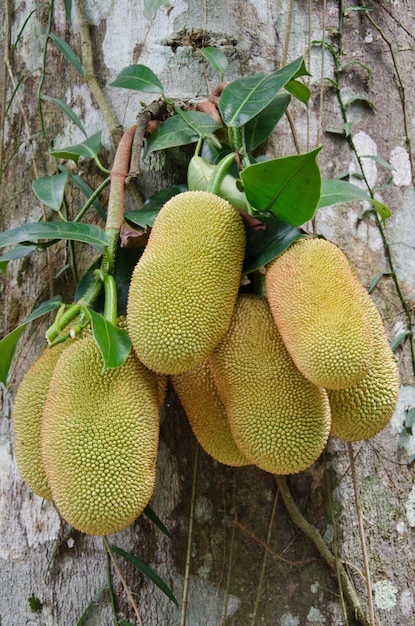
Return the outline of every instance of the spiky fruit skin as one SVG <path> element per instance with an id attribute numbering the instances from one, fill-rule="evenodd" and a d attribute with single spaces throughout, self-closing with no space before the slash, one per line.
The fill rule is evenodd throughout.
<path id="1" fill-rule="evenodd" d="M 266 471 L 278 474 L 293 474 L 308 468 L 319 457 L 325 446 L 330 430 L 330 410 L 326 392 L 310 382 L 299 372 L 288 353 L 275 325 L 265 297 L 250 295 L 241 295 L 238 299 L 231 325 L 226 335 L 209 358 L 213 375 L 228 418 L 232 435 L 239 449 L 251 462 Z"/>
<path id="2" fill-rule="evenodd" d="M 342 390 L 327 390 L 332 413 L 332 434 L 339 438 L 350 442 L 367 439 L 375 435 L 385 427 L 392 417 L 398 398 L 400 385 L 398 367 L 385 332 L 381 316 L 366 290 L 362 286 L 361 291 L 362 302 L 366 309 L 370 320 L 374 338 L 374 358 L 368 373 L 358 385 Z"/>
<path id="3" fill-rule="evenodd" d="M 195 369 L 185 373 L 171 377 L 173 386 L 185 411 L 194 434 L 200 445 L 211 457 L 220 463 L 230 466 L 238 467 L 250 464 L 246 458 L 237 447 L 232 436 L 223 404 L 220 398 L 210 370 L 209 359 L 207 359 Z"/>
<path id="4" fill-rule="evenodd" d="M 117 532 L 132 523 L 141 513 L 150 499 L 154 486 L 159 427 L 158 394 L 156 377 L 144 367 L 132 352 L 122 367 L 103 371 L 103 360 L 93 337 L 87 337 L 68 348 L 58 361 L 53 372 L 45 405 L 41 434 L 42 458 L 55 505 L 68 523 L 83 532 L 93 535 L 105 535 Z"/>
<path id="5" fill-rule="evenodd" d="M 362 305 L 360 295 L 360 283 L 350 267 L 347 257 L 337 246 L 326 240 L 318 238 L 307 238 L 296 241 L 281 255 L 268 265 L 266 273 L 266 293 L 275 322 L 287 348 L 297 367 L 310 381 L 327 389 L 342 389 L 358 384 L 369 370 L 374 356 L 374 339 L 366 309 Z"/>
<path id="6" fill-rule="evenodd" d="M 213 194 L 202 191 L 180 193 L 167 202 L 159 212 L 150 235 L 147 246 L 133 273 L 128 296 L 127 319 L 129 332 L 136 355 L 147 367 L 161 374 L 178 374 L 193 369 L 207 357 L 224 335 L 230 322 L 240 283 L 245 246 L 245 229 L 239 212 L 226 201 Z"/>
<path id="7" fill-rule="evenodd" d="M 13 413 L 12 426 L 14 438 L 14 452 L 18 469 L 23 480 L 32 491 L 37 495 L 48 500 L 52 500 L 52 496 L 42 462 L 40 442 L 41 426 L 43 411 L 52 374 L 58 359 L 71 341 L 67 341 L 52 348 L 46 347 L 30 367 L 19 385 L 13 404 Z"/>

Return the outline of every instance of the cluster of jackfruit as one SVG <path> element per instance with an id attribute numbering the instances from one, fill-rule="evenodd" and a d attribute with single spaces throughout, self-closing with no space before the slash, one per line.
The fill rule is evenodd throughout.
<path id="1" fill-rule="evenodd" d="M 202 190 L 175 195 L 159 212 L 146 247 L 132 274 L 127 305 L 127 327 L 134 348 L 123 367 L 103 371 L 102 357 L 91 335 L 46 350 L 28 371 L 16 394 L 13 419 L 16 459 L 23 478 L 34 492 L 53 501 L 72 526 L 90 534 L 109 534 L 122 529 L 138 517 L 150 499 L 154 484 L 160 408 L 168 374 L 187 415 L 192 429 L 202 448 L 219 462 L 233 466 L 254 465 L 276 474 L 298 473 L 313 464 L 323 451 L 330 433 L 349 441 L 369 438 L 384 428 L 393 413 L 399 389 L 397 366 L 377 310 L 346 257 L 336 245 L 319 238 L 300 238 L 266 267 L 266 296 L 239 293 L 246 242 L 244 224 L 239 211 L 222 198 Z"/>

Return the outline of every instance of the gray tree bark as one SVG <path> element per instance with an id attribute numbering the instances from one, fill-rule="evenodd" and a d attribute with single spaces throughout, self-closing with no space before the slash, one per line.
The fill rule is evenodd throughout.
<path id="1" fill-rule="evenodd" d="M 200 54 L 201 46 L 218 46 L 230 60 L 226 80 L 259 72 L 270 72 L 303 54 L 309 67 L 312 96 L 308 109 L 298 103 L 273 134 L 270 150 L 277 157 L 326 145 L 318 159 L 324 178 L 359 172 L 358 154 L 369 184 L 394 213 L 383 227 L 360 203 L 322 208 L 311 227 L 347 251 L 367 288 L 382 273 L 372 293 L 392 342 L 410 327 L 415 286 L 415 237 L 413 233 L 415 202 L 413 147 L 415 140 L 414 98 L 415 14 L 411 0 L 307 1 L 174 0 L 159 9 L 150 21 L 144 18 L 142 0 L 74 2 L 69 20 L 62 2 L 54 2 L 52 32 L 69 43 L 87 68 L 90 37 L 95 84 L 89 70 L 82 78 L 47 37 L 49 6 L 3 0 L 0 33 L 3 63 L 1 94 L 1 230 L 42 218 L 42 210 L 30 186 L 35 178 L 52 173 L 46 138 L 59 148 L 84 140 L 80 130 L 48 102 L 42 102 L 43 123 L 39 113 L 39 94 L 62 99 L 77 112 L 89 135 L 102 129 L 105 143 L 103 162 L 111 167 L 117 127 L 128 128 L 150 96 L 107 87 L 125 66 L 139 62 L 152 68 L 164 85 L 167 96 L 181 103 L 195 103 L 204 99 L 219 80 Z M 283 504 L 284 484 L 254 467 L 235 469 L 220 466 L 198 448 L 176 396 L 170 391 L 162 411 L 157 483 L 151 505 L 170 530 L 169 539 L 144 517 L 109 540 L 151 565 L 169 585 L 180 602 L 177 608 L 149 581 L 118 558 L 117 563 L 131 591 L 145 626 L 205 626 L 234 625 L 301 626 L 357 624 L 356 616 L 349 613 L 337 570 L 344 566 L 368 617 L 373 604 L 372 623 L 387 626 L 415 625 L 414 560 L 415 497 L 414 466 L 407 461 L 415 451 L 415 436 L 409 434 L 399 447 L 399 438 L 408 409 L 415 406 L 414 366 L 408 335 L 398 350 L 402 386 L 397 408 L 389 426 L 373 439 L 350 447 L 332 437 L 322 458 L 308 470 L 286 481 L 301 513 L 318 532 L 338 567 L 331 568 L 314 543 L 292 520 Z M 14 463 L 11 428 L 13 395 L 25 371 L 42 349 L 49 319 L 31 323 L 18 345 L 7 390 L 3 388 L 0 444 L 0 625 L 74 626 L 107 579 L 105 554 L 101 539 L 70 533 L 52 504 L 33 495 L 21 481 Z M 68 262 L 68 248 L 62 245 L 9 264 L 6 275 L 0 278 L 3 335 L 11 331 L 39 303 L 55 293 L 71 302 L 73 283 L 70 271 L 59 272 Z M 146 196 L 171 182 L 184 182 L 184 168 L 176 159 L 164 155 L 147 159 L 138 187 Z M 114 624 L 107 590 L 95 601 L 84 622 L 88 626 Z M 112 574 L 119 619 L 140 623 L 114 568 Z M 86 246 L 74 246 L 79 275 L 93 260 Z M 96 187 L 103 178 L 93 164 L 80 162 L 79 169 Z M 344 129 L 342 108 L 332 81 L 339 81 L 343 112 L 347 113 L 352 141 L 330 129 Z M 75 190 L 66 197 L 71 217 L 83 204 Z M 338 75 L 330 49 L 322 53 L 321 41 L 332 45 L 343 72 Z M 358 510 L 364 526 L 367 559 L 363 557 Z M 370 572 L 370 586 L 365 582 L 365 559 Z"/>

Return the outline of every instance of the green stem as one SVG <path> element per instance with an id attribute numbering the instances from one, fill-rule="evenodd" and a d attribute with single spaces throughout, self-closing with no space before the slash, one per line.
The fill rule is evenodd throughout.
<path id="1" fill-rule="evenodd" d="M 106 186 L 110 183 L 110 177 L 108 176 L 99 186 L 93 193 L 89 198 L 78 214 L 73 221 L 75 222 L 79 222 L 85 214 L 86 212 Z"/>
<path id="2" fill-rule="evenodd" d="M 117 294 L 116 283 L 113 275 L 109 274 L 105 274 L 103 283 L 104 283 L 105 304 L 104 305 L 104 316 L 105 320 L 109 322 L 115 326 L 117 318 Z"/>
<path id="3" fill-rule="evenodd" d="M 247 167 L 251 164 L 249 158 L 246 147 L 245 138 L 245 129 L 242 125 L 241 127 L 230 127 L 228 130 L 228 139 L 231 147 L 235 152 L 239 154 L 242 164 L 243 168 Z"/>
<path id="4" fill-rule="evenodd" d="M 221 161 L 217 164 L 209 181 L 207 186 L 206 191 L 210 192 L 214 194 L 219 194 L 220 187 L 224 177 L 231 166 L 235 161 L 235 154 L 236 153 L 232 152 L 223 157 Z"/>

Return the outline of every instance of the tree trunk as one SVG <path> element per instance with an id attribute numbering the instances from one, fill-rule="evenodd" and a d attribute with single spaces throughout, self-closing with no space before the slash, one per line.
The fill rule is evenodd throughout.
<path id="1" fill-rule="evenodd" d="M 308 108 L 296 103 L 273 134 L 270 150 L 276 157 L 325 146 L 318 159 L 324 179 L 358 172 L 361 161 L 367 183 L 394 212 L 385 225 L 359 202 L 320 209 L 310 227 L 340 246 L 350 257 L 366 287 L 376 283 L 371 294 L 382 315 L 391 342 L 411 329 L 415 280 L 413 121 L 415 12 L 411 0 L 359 0 L 360 4 L 330 0 L 252 1 L 173 0 L 146 20 L 142 0 L 109 3 L 76 0 L 68 17 L 62 2 L 50 5 L 4 0 L 0 31 L 3 60 L 1 96 L 1 230 L 42 219 L 44 210 L 30 187 L 35 178 L 54 173 L 50 150 L 84 141 L 83 133 L 51 102 L 39 98 L 46 95 L 65 101 L 79 116 L 89 136 L 103 129 L 104 144 L 100 159 L 110 169 L 119 132 L 134 124 L 143 102 L 150 103 L 155 96 L 107 86 L 123 68 L 135 62 L 150 66 L 162 82 L 166 96 L 179 103 L 194 104 L 204 99 L 220 79 L 202 57 L 200 49 L 210 45 L 222 50 L 230 63 L 224 79 L 273 71 L 303 54 L 312 75 L 309 80 L 312 96 Z M 177 608 L 155 585 L 119 557 L 115 558 L 146 626 L 350 625 L 365 622 L 350 606 L 340 568 L 349 576 L 368 623 L 394 626 L 415 624 L 414 557 L 415 498 L 414 465 L 407 464 L 415 450 L 415 435 L 401 436 L 408 410 L 415 405 L 414 362 L 408 333 L 397 350 L 402 384 L 397 408 L 390 424 L 373 439 L 350 446 L 332 437 L 323 456 L 308 470 L 283 481 L 252 466 L 235 470 L 218 464 L 199 449 L 175 394 L 170 389 L 162 410 L 157 482 L 151 506 L 171 532 L 169 538 L 144 516 L 109 540 L 147 563 L 165 580 L 179 601 Z M 52 320 L 42 318 L 30 324 L 18 344 L 7 388 L 3 389 L 0 428 L 0 624 L 74 626 L 108 580 L 103 539 L 69 531 L 53 505 L 32 494 L 22 482 L 14 463 L 11 428 L 12 398 L 25 371 L 43 348 L 45 330 Z M 0 281 L 3 336 L 28 317 L 34 306 L 56 294 L 71 303 L 74 286 L 69 247 L 60 244 L 10 263 Z M 168 184 L 185 182 L 185 150 L 146 159 L 135 191 L 128 194 L 127 205 L 133 208 L 138 190 L 146 197 Z M 114 624 L 108 586 L 90 608 L 83 622 L 86 626 Z M 141 624 L 115 569 L 111 566 L 118 618 Z M 48 30 L 69 44 L 83 62 L 83 78 L 48 36 Z M 79 162 L 77 169 L 95 189 L 104 179 L 93 161 Z M 74 252 L 79 277 L 95 258 L 86 245 L 75 245 Z M 82 207 L 82 196 L 74 189 L 65 196 L 69 218 Z M 290 494 L 309 526 L 299 527 L 287 512 Z M 363 523 L 367 556 L 362 549 L 359 520 Z M 102 224 L 96 212 L 89 219 Z"/>

